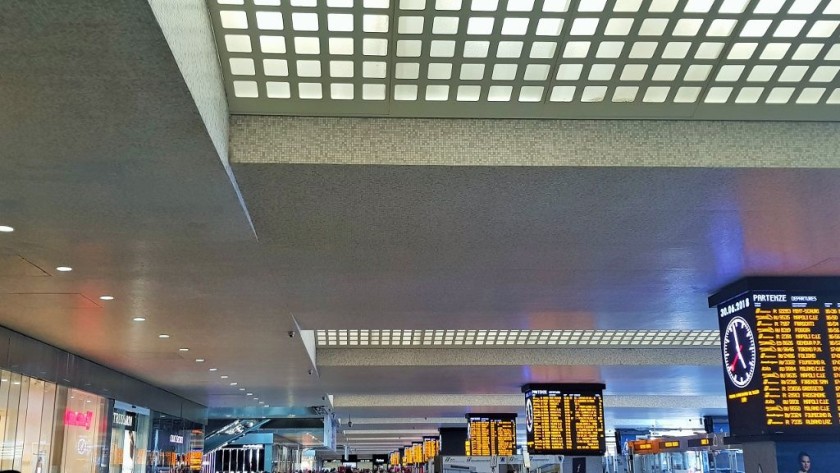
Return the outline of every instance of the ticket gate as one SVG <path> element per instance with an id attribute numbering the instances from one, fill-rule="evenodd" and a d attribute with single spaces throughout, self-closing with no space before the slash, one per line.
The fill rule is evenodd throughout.
<path id="1" fill-rule="evenodd" d="M 627 443 L 631 459 L 629 463 L 630 473 L 744 473 L 743 451 L 723 444 L 722 436 L 706 435 L 690 437 L 674 437 L 632 441 Z"/>

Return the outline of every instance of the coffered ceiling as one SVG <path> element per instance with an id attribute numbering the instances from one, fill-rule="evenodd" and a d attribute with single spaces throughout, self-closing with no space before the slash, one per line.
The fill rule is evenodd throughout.
<path id="1" fill-rule="evenodd" d="M 840 0 L 229 0 L 208 0 L 232 113 L 299 115 L 364 115 L 406 117 L 597 118 L 627 117 L 673 119 L 835 119 L 840 117 L 840 89 L 836 80 L 840 64 L 840 44 L 835 33 L 840 22 Z"/>

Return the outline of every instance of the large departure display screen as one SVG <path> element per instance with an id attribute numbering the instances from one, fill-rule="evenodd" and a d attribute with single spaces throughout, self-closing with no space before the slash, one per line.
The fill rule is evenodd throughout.
<path id="1" fill-rule="evenodd" d="M 603 400 L 604 384 L 530 384 L 524 386 L 526 421 L 526 435 L 528 452 L 532 454 L 602 455 L 606 452 Z"/>
<path id="2" fill-rule="evenodd" d="M 515 454 L 516 446 L 516 414 L 467 414 L 468 426 L 468 441 L 469 447 L 468 456 L 509 456 Z"/>
<path id="3" fill-rule="evenodd" d="M 773 284 L 777 289 L 762 289 L 760 282 L 776 281 L 780 278 L 750 278 L 749 290 L 742 291 L 733 297 L 715 295 L 709 300 L 716 303 L 721 333 L 722 356 L 731 434 L 735 436 L 786 436 L 790 438 L 820 436 L 840 437 L 840 414 L 837 409 L 840 393 L 840 284 L 833 294 L 825 290 L 825 278 L 792 278 L 790 283 L 795 289 L 785 289 L 785 285 Z M 806 281 L 811 281 L 814 289 L 808 290 Z"/>

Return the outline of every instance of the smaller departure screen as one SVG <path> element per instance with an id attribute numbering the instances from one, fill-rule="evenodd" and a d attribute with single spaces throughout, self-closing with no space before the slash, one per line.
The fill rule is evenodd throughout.
<path id="1" fill-rule="evenodd" d="M 469 447 L 468 454 L 472 456 L 509 456 L 515 454 L 516 446 L 516 414 L 467 414 L 468 426 L 468 443 Z"/>
<path id="2" fill-rule="evenodd" d="M 661 450 L 678 449 L 682 446 L 681 445 L 679 440 L 660 440 L 659 443 L 659 449 Z"/>
<path id="3" fill-rule="evenodd" d="M 438 455 L 440 448 L 440 441 L 438 437 L 423 437 L 423 456 L 425 461 L 432 459 Z"/>
<path id="4" fill-rule="evenodd" d="M 423 455 L 423 443 L 414 442 L 411 446 L 406 448 L 407 456 L 408 460 L 407 463 L 412 464 L 418 464 L 424 462 Z"/>
<path id="5" fill-rule="evenodd" d="M 687 439 L 687 447 L 692 448 L 707 447 L 711 445 L 711 439 L 707 438 L 701 438 L 697 439 Z"/>

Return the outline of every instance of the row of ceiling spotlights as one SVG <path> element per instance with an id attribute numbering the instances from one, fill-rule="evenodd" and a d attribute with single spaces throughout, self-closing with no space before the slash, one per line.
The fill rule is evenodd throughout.
<path id="1" fill-rule="evenodd" d="M 0 225 L 0 233 L 11 233 L 15 231 L 14 227 L 4 225 Z M 73 270 L 73 268 L 69 266 L 62 265 L 55 268 L 58 272 L 69 272 Z M 99 298 L 105 300 L 113 300 L 113 297 L 106 295 L 104 295 Z"/>
<path id="2" fill-rule="evenodd" d="M 0 233 L 11 233 L 15 231 L 14 227 L 4 225 L 0 225 Z M 56 266 L 56 270 L 60 272 L 69 272 L 73 270 L 72 266 Z M 115 297 L 111 295 L 103 295 L 98 298 L 103 301 L 111 301 L 115 300 Z M 254 397 L 252 398 L 264 407 L 271 407 L 263 401 L 259 401 L 259 397 Z M 132 320 L 136 322 L 142 322 L 147 319 L 144 317 L 134 317 Z M 171 338 L 169 334 L 162 333 L 158 337 L 161 339 L 167 339 Z M 196 358 L 195 363 L 203 363 L 207 360 L 203 358 Z M 184 347 L 178 349 L 181 352 L 188 352 L 190 348 Z M 229 375 L 221 375 L 219 379 L 229 379 Z M 229 382 L 229 386 L 238 386 L 238 382 Z M 218 368 L 211 368 L 207 371 L 216 372 Z M 246 396 L 252 397 L 253 393 L 247 391 Z M 241 391 L 246 391 L 246 388 L 237 388 Z"/>

